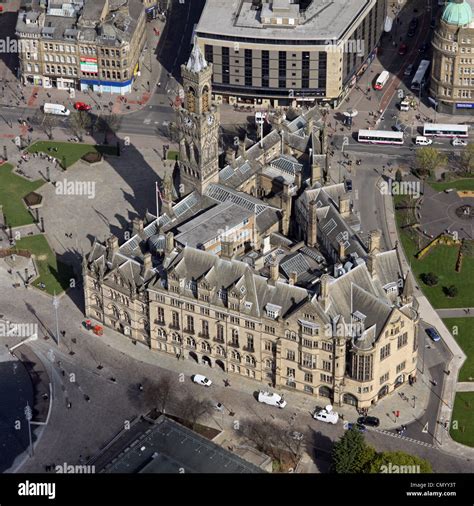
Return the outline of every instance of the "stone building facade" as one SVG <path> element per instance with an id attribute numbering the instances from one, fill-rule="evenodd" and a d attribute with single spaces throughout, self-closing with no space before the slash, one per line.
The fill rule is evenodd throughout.
<path id="1" fill-rule="evenodd" d="M 430 95 L 438 102 L 437 111 L 443 113 L 472 115 L 474 110 L 474 19 L 473 12 L 474 0 L 451 0 L 446 7 L 435 31 L 432 43 L 433 51 L 433 60 L 430 87 Z"/>

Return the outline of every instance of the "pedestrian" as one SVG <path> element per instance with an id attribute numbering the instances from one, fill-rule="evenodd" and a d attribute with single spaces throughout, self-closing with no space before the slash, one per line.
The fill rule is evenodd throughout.
<path id="1" fill-rule="evenodd" d="M 67 404 L 67 408 L 70 409 L 71 409 L 72 405 L 73 404 L 69 401 Z"/>

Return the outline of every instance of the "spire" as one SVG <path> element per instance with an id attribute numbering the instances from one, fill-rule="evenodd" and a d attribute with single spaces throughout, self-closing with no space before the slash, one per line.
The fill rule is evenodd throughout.
<path id="1" fill-rule="evenodd" d="M 187 70 L 196 73 L 200 72 L 208 67 L 208 64 L 197 42 L 197 38 L 195 36 L 194 41 L 194 45 L 189 59 L 186 66 Z"/>

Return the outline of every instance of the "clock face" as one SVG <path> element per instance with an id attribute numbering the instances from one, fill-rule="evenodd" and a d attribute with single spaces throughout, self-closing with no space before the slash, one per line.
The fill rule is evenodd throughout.
<path id="1" fill-rule="evenodd" d="M 192 119 L 188 117 L 187 116 L 184 120 L 184 122 L 185 126 L 190 127 L 193 125 Z"/>
<path id="2" fill-rule="evenodd" d="M 208 124 L 211 125 L 213 124 L 214 120 L 214 116 L 210 115 L 208 115 L 207 120 Z"/>

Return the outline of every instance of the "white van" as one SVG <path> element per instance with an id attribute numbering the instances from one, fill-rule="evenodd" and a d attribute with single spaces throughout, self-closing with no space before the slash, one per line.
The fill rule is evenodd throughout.
<path id="1" fill-rule="evenodd" d="M 409 111 L 410 109 L 410 102 L 409 100 L 405 98 L 405 99 L 401 101 L 400 106 L 399 104 L 400 111 Z"/>
<path id="2" fill-rule="evenodd" d="M 331 405 L 327 405 L 324 409 L 318 410 L 318 409 L 314 411 L 313 417 L 314 419 L 327 423 L 335 424 L 338 422 L 339 416 L 337 412 L 333 411 L 333 409 Z"/>
<path id="3" fill-rule="evenodd" d="M 415 140 L 415 144 L 417 145 L 426 146 L 431 145 L 433 141 L 424 136 L 417 136 Z"/>
<path id="4" fill-rule="evenodd" d="M 281 408 L 284 408 L 287 404 L 286 400 L 285 400 L 279 395 L 275 393 L 270 393 L 266 391 L 260 391 L 258 394 L 258 402 L 259 402 L 274 406 Z"/>
<path id="5" fill-rule="evenodd" d="M 70 112 L 65 106 L 61 104 L 45 103 L 43 107 L 43 112 L 46 114 L 51 114 L 65 116 L 69 116 Z"/>

